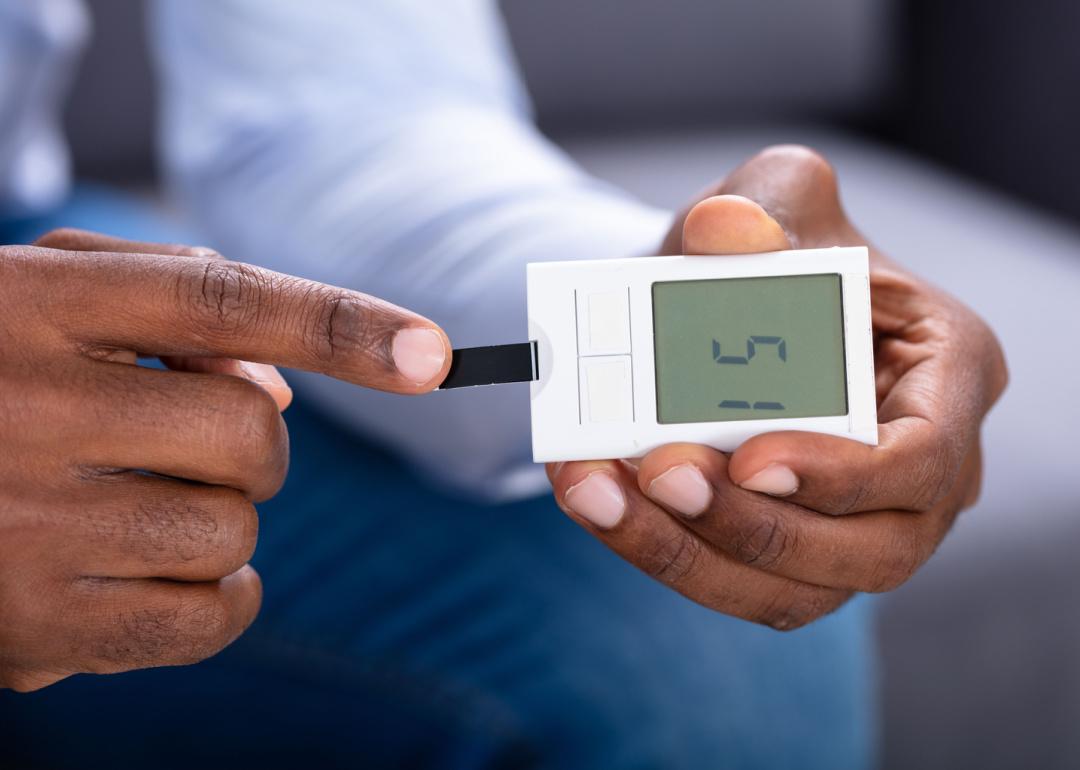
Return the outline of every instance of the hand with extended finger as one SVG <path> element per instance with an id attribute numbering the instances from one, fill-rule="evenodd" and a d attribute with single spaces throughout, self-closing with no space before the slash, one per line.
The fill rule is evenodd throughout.
<path id="1" fill-rule="evenodd" d="M 209 250 L 133 243 L 77 231 L 58 231 L 33 246 L 0 246 L 0 686 L 32 691 L 76 672 L 108 672 L 197 661 L 220 650 L 252 623 L 262 598 L 259 578 L 247 563 L 255 547 L 258 524 L 253 503 L 276 493 L 288 466 L 288 438 L 280 413 L 292 394 L 273 364 L 314 370 L 362 385 L 403 393 L 420 393 L 438 386 L 450 364 L 450 348 L 444 333 L 429 321 L 368 296 L 224 260 Z M 137 355 L 160 355 L 172 371 L 136 366 Z"/>

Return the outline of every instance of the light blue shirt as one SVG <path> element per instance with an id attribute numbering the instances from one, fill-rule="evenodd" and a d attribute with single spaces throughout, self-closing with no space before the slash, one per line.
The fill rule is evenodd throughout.
<path id="1" fill-rule="evenodd" d="M 536 131 L 495 2 L 484 0 L 157 0 L 154 27 L 164 79 L 164 149 L 174 188 L 217 247 L 230 257 L 374 294 L 422 313 L 444 326 L 456 347 L 503 343 L 526 339 L 525 264 L 532 261 L 610 257 L 654 253 L 671 218 L 588 176 Z M 341 420 L 388 443 L 449 484 L 494 498 L 521 496 L 546 488 L 542 469 L 531 462 L 528 387 L 524 385 L 441 392 L 415 398 L 376 393 L 314 375 L 293 374 L 291 378 Z"/>
<path id="2" fill-rule="evenodd" d="M 536 130 L 495 2 L 480 0 L 155 0 L 152 27 L 162 80 L 162 149 L 172 188 L 212 245 L 231 258 L 367 292 L 420 312 L 442 325 L 458 347 L 521 341 L 526 338 L 525 264 L 532 261 L 613 257 L 654 253 L 669 223 L 670 213 L 650 208 L 587 175 Z M 528 385 L 441 392 L 410 398 L 374 392 L 318 376 L 294 373 L 289 379 L 340 421 L 394 448 L 435 477 L 470 494 L 503 500 L 545 490 L 543 470 L 531 462 Z"/>
<path id="3" fill-rule="evenodd" d="M 0 0 L 0 216 L 21 216 L 40 212 L 60 202 L 68 189 L 69 161 L 60 126 L 60 115 L 74 63 L 88 32 L 88 18 L 79 0 Z"/>

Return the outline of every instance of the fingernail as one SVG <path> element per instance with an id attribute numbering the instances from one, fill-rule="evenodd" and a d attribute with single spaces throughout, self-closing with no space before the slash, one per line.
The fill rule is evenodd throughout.
<path id="1" fill-rule="evenodd" d="M 648 489 L 648 496 L 668 508 L 684 515 L 692 517 L 699 515 L 708 507 L 712 496 L 712 490 L 700 470 L 692 464 L 683 464 L 671 468 L 652 481 Z"/>
<path id="2" fill-rule="evenodd" d="M 293 396 L 292 390 L 285 379 L 274 366 L 242 361 L 238 362 L 242 375 L 255 384 L 260 386 L 269 393 L 277 405 L 280 411 L 284 411 L 291 403 Z"/>
<path id="3" fill-rule="evenodd" d="M 245 376 L 252 381 L 260 384 L 264 384 L 272 386 L 288 388 L 288 383 L 280 373 L 274 366 L 270 365 L 240 361 L 239 365 Z"/>
<path id="4" fill-rule="evenodd" d="M 773 463 L 740 484 L 742 488 L 779 497 L 788 496 L 796 492 L 799 486 L 799 479 L 791 469 L 779 463 Z"/>
<path id="5" fill-rule="evenodd" d="M 617 482 L 606 472 L 596 471 L 568 489 L 565 496 L 566 505 L 574 512 L 587 520 L 598 528 L 607 529 L 614 527 L 621 519 L 625 511 L 626 503 L 624 494 Z"/>
<path id="6" fill-rule="evenodd" d="M 440 373 L 445 362 L 446 353 L 443 338 L 435 330 L 423 328 L 407 328 L 397 332 L 392 343 L 392 356 L 396 368 L 404 378 L 418 385 L 427 384 Z"/>

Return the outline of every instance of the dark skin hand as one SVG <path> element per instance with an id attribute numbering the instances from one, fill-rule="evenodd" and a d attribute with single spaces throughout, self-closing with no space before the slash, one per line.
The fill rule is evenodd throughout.
<path id="1" fill-rule="evenodd" d="M 959 512 L 976 501 L 981 478 L 980 431 L 983 419 L 1006 386 L 1007 372 L 1001 348 L 988 326 L 965 305 L 896 265 L 871 246 L 871 284 L 880 446 L 873 447 L 839 437 L 790 431 L 755 436 L 730 455 L 696 444 L 662 446 L 636 463 L 604 461 L 553 464 L 548 469 L 558 503 L 568 514 L 628 561 L 695 601 L 718 611 L 780 629 L 796 629 L 838 608 L 856 592 L 885 592 L 905 582 L 933 553 Z M 678 217 L 662 248 L 665 254 L 715 255 L 868 244 L 847 219 L 840 203 L 835 172 L 821 156 L 803 147 L 781 145 L 756 155 Z"/>
<path id="2" fill-rule="evenodd" d="M 144 667 L 192 663 L 214 654 L 242 633 L 260 609 L 261 583 L 249 562 L 259 526 L 253 503 L 274 495 L 285 479 L 289 440 L 281 414 L 292 394 L 273 364 L 316 371 L 371 388 L 409 394 L 427 392 L 442 382 L 450 363 L 450 346 L 443 331 L 426 319 L 366 295 L 227 261 L 208 249 L 136 243 L 80 231 L 52 232 L 33 246 L 0 246 L 0 686 L 28 692 L 80 672 L 109 673 Z M 171 371 L 136 366 L 137 355 L 160 356 Z"/>

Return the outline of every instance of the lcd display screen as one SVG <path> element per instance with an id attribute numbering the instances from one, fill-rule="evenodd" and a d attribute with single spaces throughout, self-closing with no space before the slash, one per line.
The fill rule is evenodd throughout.
<path id="1" fill-rule="evenodd" d="M 847 415 L 841 276 L 837 274 L 807 275 L 661 282 L 652 285 L 658 423 L 683 423 Z"/>

